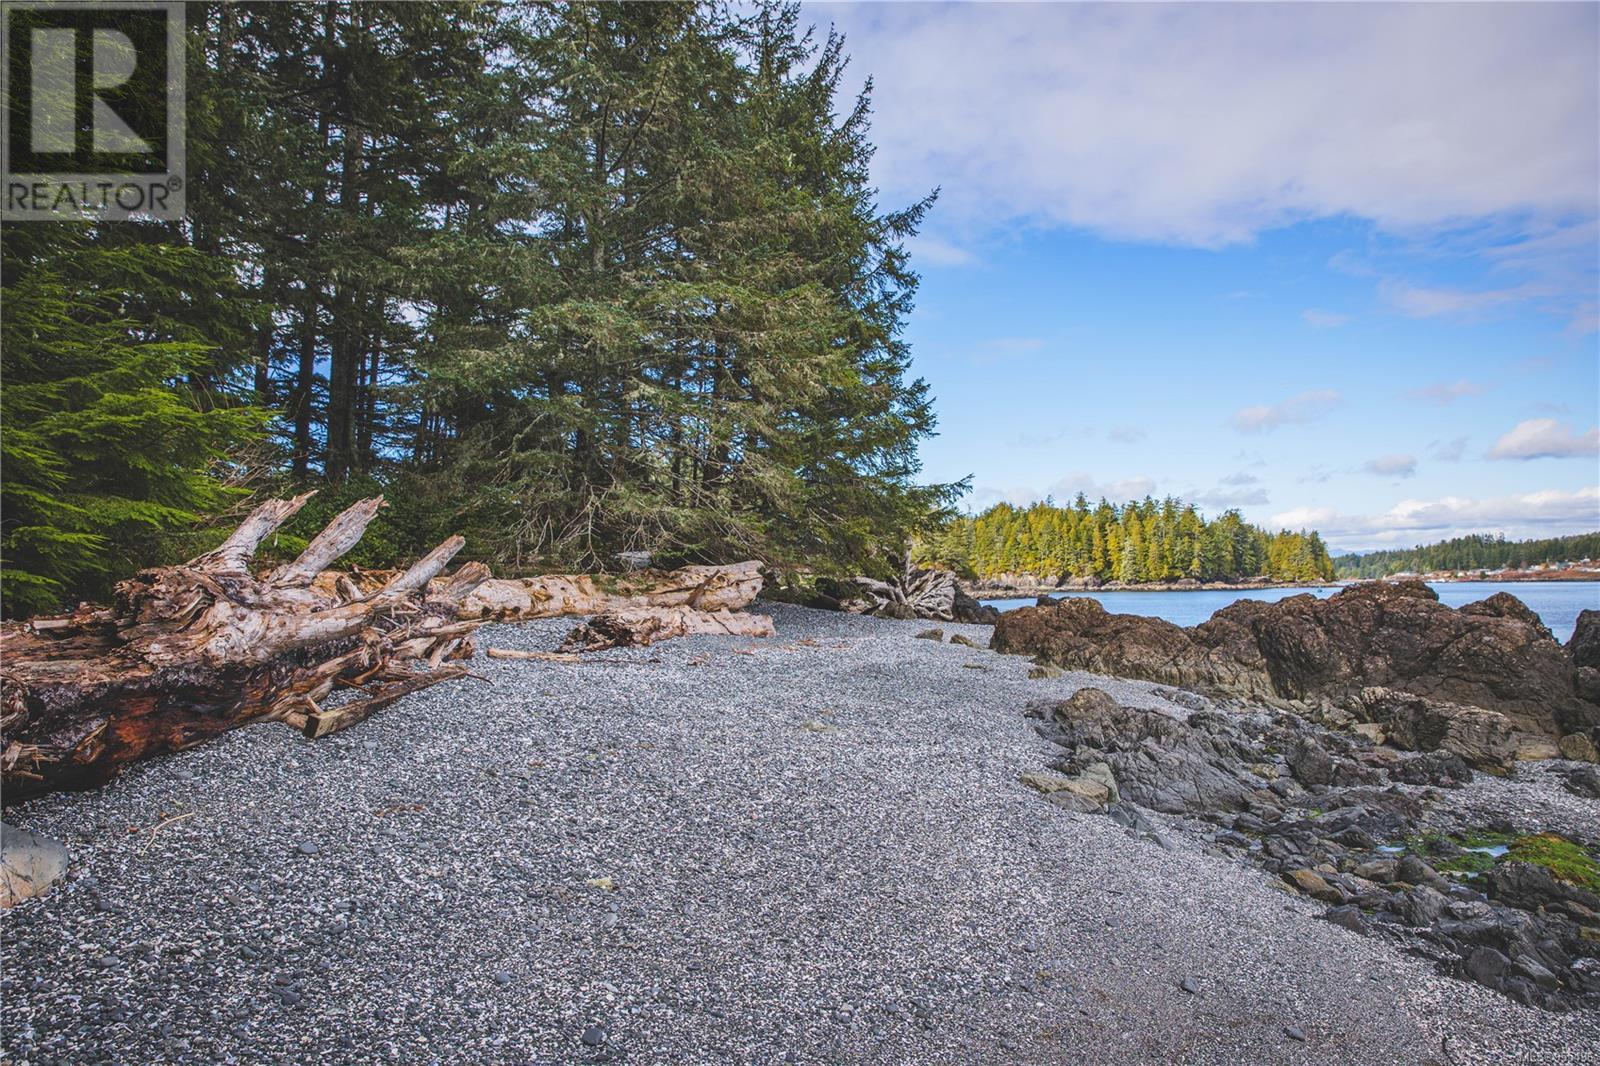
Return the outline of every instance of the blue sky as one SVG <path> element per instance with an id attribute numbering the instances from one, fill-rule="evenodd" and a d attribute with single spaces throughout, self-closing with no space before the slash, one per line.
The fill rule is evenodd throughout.
<path id="1" fill-rule="evenodd" d="M 874 179 L 890 206 L 941 187 L 941 199 L 911 249 L 924 284 L 908 328 L 916 369 L 936 393 L 942 432 L 922 450 L 930 479 L 974 478 L 969 506 L 1046 497 L 1182 495 L 1214 513 L 1232 505 L 1262 524 L 1319 527 L 1337 549 L 1404 545 L 1482 529 L 1526 537 L 1600 528 L 1600 7 L 1593 5 L 815 5 L 805 8 L 813 23 L 845 32 L 854 78 L 874 77 Z"/>

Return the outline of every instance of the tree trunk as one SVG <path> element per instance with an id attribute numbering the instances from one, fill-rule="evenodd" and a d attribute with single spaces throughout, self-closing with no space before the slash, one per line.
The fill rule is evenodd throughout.
<path id="1" fill-rule="evenodd" d="M 70 616 L 5 626 L 0 633 L 0 779 L 6 803 L 57 789 L 93 787 L 112 778 L 128 762 L 193 746 L 234 727 L 262 718 L 282 719 L 315 736 L 343 727 L 411 691 L 466 674 L 465 666 L 442 661 L 471 656 L 470 634 L 480 623 L 459 619 L 460 604 L 489 574 L 476 562 L 429 586 L 464 542 L 453 536 L 409 569 L 365 594 L 349 582 L 317 582 L 324 568 L 355 545 L 382 504 L 382 497 L 359 502 L 334 519 L 294 561 L 258 578 L 248 570 L 255 549 L 308 500 L 310 494 L 258 506 L 220 548 L 178 566 L 148 570 L 118 585 L 112 608 L 82 607 Z M 359 691 L 360 699 L 323 708 L 336 687 Z"/>

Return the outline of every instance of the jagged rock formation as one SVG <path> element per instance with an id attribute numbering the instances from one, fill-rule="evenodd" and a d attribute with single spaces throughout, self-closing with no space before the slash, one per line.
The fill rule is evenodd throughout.
<path id="1" fill-rule="evenodd" d="M 1537 617 L 1515 598 L 1502 593 L 1455 611 L 1439 603 L 1436 594 L 1420 581 L 1354 585 L 1326 600 L 1303 594 L 1273 603 L 1239 600 L 1196 627 L 1184 629 L 1154 617 L 1109 614 L 1097 601 L 1081 598 L 1008 612 L 997 623 L 991 646 L 1002 652 L 1033 654 L 1039 663 L 1164 683 L 1248 700 L 1336 709 L 1358 721 L 1380 724 L 1399 745 L 1456 749 L 1485 769 L 1503 768 L 1516 751 L 1554 756 L 1559 738 L 1576 733 L 1592 737 L 1600 722 L 1600 707 L 1581 690 L 1575 654 L 1589 654 L 1595 622 L 1574 637 L 1572 654 L 1557 643 Z"/>

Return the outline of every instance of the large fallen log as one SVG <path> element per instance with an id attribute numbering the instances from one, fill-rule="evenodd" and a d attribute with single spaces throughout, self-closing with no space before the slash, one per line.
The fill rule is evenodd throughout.
<path id="1" fill-rule="evenodd" d="M 684 606 L 632 607 L 605 612 L 576 627 L 562 645 L 562 652 L 593 651 L 616 647 L 648 645 L 658 640 L 693 635 L 732 635 L 754 637 L 772 636 L 775 632 L 771 617 L 722 610 L 706 611 Z"/>
<path id="2" fill-rule="evenodd" d="M 382 504 L 381 497 L 359 502 L 334 519 L 294 561 L 258 577 L 248 569 L 257 546 L 303 506 L 309 495 L 261 504 L 219 548 L 181 565 L 149 570 L 119 584 L 111 608 L 82 607 L 70 616 L 4 625 L 0 638 L 0 783 L 6 803 L 52 790 L 92 787 L 108 780 L 130 761 L 195 745 L 240 725 L 269 717 L 284 720 L 316 736 L 351 723 L 409 692 L 466 674 L 466 667 L 451 660 L 469 657 L 475 621 L 461 619 L 461 603 L 489 576 L 486 566 L 469 562 L 449 578 L 435 580 L 464 542 L 453 536 L 407 570 L 368 590 L 315 580 L 326 567 L 356 544 Z M 338 689 L 360 690 L 340 706 L 321 706 Z"/>
<path id="3" fill-rule="evenodd" d="M 503 621 L 573 615 L 590 615 L 635 608 L 687 608 L 705 612 L 736 610 L 752 602 L 763 586 L 758 560 L 719 566 L 686 566 L 673 571 L 643 570 L 623 575 L 550 575 L 521 579 L 488 579 L 461 601 L 461 616 Z"/>

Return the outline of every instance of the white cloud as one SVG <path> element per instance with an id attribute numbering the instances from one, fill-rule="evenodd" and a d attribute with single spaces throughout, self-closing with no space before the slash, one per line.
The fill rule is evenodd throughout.
<path id="1" fill-rule="evenodd" d="M 1081 491 L 1092 503 L 1103 497 L 1117 504 L 1155 494 L 1156 483 L 1152 478 L 1139 476 L 1102 482 L 1086 472 L 1073 472 L 1062 477 L 1042 491 L 1031 487 L 1011 487 L 977 486 L 966 501 L 970 509 L 980 511 L 997 503 L 1005 502 L 1018 507 L 1024 507 L 1049 497 L 1061 504 L 1070 503 Z"/>
<path id="2" fill-rule="evenodd" d="M 1350 315 L 1315 309 L 1307 309 L 1302 312 L 1302 319 L 1315 328 L 1323 329 L 1334 328 L 1348 323 L 1351 319 Z"/>
<path id="3" fill-rule="evenodd" d="M 1437 382 L 1424 387 L 1411 390 L 1406 393 L 1407 398 L 1429 401 L 1444 406 L 1464 397 L 1480 394 L 1485 391 L 1483 385 L 1464 379 L 1451 382 Z"/>
<path id="4" fill-rule="evenodd" d="M 1296 395 L 1278 404 L 1247 407 L 1236 412 L 1233 417 L 1234 426 L 1242 432 L 1257 433 L 1269 431 L 1282 425 L 1308 422 L 1325 414 L 1340 402 L 1342 396 L 1335 390 L 1310 390 Z"/>
<path id="5" fill-rule="evenodd" d="M 1111 441 L 1121 443 L 1135 443 L 1144 439 L 1147 433 L 1142 427 L 1131 425 L 1120 425 L 1111 428 L 1108 432 L 1108 437 Z"/>
<path id="6" fill-rule="evenodd" d="M 912 241 L 911 249 L 914 260 L 920 263 L 925 262 L 943 266 L 969 265 L 977 259 L 971 252 L 953 243 L 928 235 L 920 235 Z"/>
<path id="7" fill-rule="evenodd" d="M 890 200 L 910 200 L 941 183 L 939 225 L 982 230 L 1009 222 L 1085 227 L 1102 235 L 1212 247 L 1248 240 L 1265 229 L 1308 218 L 1356 216 L 1396 233 L 1498 216 L 1544 219 L 1534 236 L 1562 233 L 1555 220 L 1592 220 L 1600 208 L 1595 176 L 1600 167 L 1600 87 L 1595 60 L 1596 10 L 1590 5 L 919 5 L 816 7 L 811 16 L 844 28 L 860 75 L 875 77 L 874 176 Z M 1461 299 L 1422 289 L 1396 296 L 1418 313 L 1444 313 Z M 1539 248 L 1505 254 L 1536 259 Z"/>
<path id="8" fill-rule="evenodd" d="M 1460 436 L 1447 441 L 1435 441 L 1430 444 L 1430 458 L 1436 461 L 1445 462 L 1459 462 L 1464 456 L 1469 438 L 1465 436 Z"/>
<path id="9" fill-rule="evenodd" d="M 1256 476 L 1244 471 L 1239 471 L 1221 479 L 1221 484 L 1232 486 L 1246 486 L 1258 484 L 1261 480 Z"/>
<path id="10" fill-rule="evenodd" d="M 1417 286 L 1393 278 L 1379 284 L 1379 292 L 1390 305 L 1408 317 L 1423 318 L 1446 316 L 1457 317 L 1476 317 L 1493 310 L 1540 296 L 1554 295 L 1548 287 L 1528 285 L 1489 290 L 1469 290 L 1454 288 Z"/>
<path id="11" fill-rule="evenodd" d="M 1380 457 L 1367 461 L 1363 466 L 1364 471 L 1375 476 L 1388 477 L 1408 478 L 1416 475 L 1417 459 L 1412 455 L 1394 454 Z"/>
<path id="12" fill-rule="evenodd" d="M 1480 532 L 1497 532 L 1513 538 L 1554 535 L 1600 529 L 1600 486 L 1569 491 L 1553 489 L 1519 495 L 1492 498 L 1444 497 L 1431 500 L 1407 499 L 1378 515 L 1345 515 L 1330 507 L 1298 507 L 1274 515 L 1269 522 L 1275 528 L 1317 528 L 1332 546 L 1353 548 L 1406 545 Z"/>
<path id="13" fill-rule="evenodd" d="M 1551 417 L 1523 421 L 1499 438 L 1488 454 L 1490 458 L 1499 459 L 1524 460 L 1552 457 L 1585 457 L 1600 454 L 1600 427 L 1592 428 L 1582 435 Z"/>
<path id="14" fill-rule="evenodd" d="M 1270 498 L 1265 489 L 1222 490 L 1215 490 L 1203 493 L 1196 493 L 1185 497 L 1188 501 L 1213 512 L 1218 512 L 1251 505 L 1263 505 L 1270 502 Z"/>

